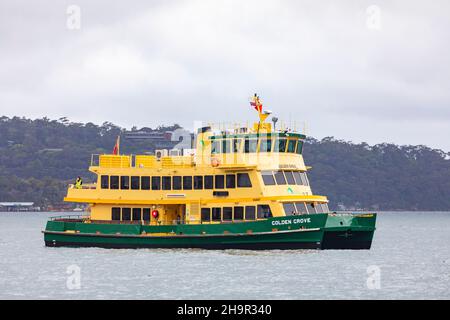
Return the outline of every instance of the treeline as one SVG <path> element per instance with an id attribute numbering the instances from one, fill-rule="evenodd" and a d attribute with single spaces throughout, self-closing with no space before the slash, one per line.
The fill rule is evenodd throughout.
<path id="1" fill-rule="evenodd" d="M 314 193 L 328 195 L 333 209 L 398 210 L 450 210 L 450 155 L 440 150 L 432 149 L 425 146 L 399 146 L 391 144 L 379 144 L 371 147 L 365 143 L 355 144 L 330 137 L 319 140 L 309 138 L 304 149 L 304 156 L 307 164 L 314 168 L 308 173 Z M 41 206 L 60 205 L 65 194 L 67 183 L 72 182 L 78 174 L 88 181 L 94 178 L 87 170 L 92 154 L 110 153 L 118 136 L 124 129 L 109 122 L 98 125 L 91 123 L 76 123 L 64 118 L 53 120 L 46 118 L 33 120 L 16 117 L 0 117 L 0 201 L 32 201 Z M 154 150 L 156 146 L 148 141 L 129 140 L 121 144 L 121 153 L 140 153 Z M 180 127 L 176 124 L 172 126 L 153 128 L 143 128 L 147 131 L 170 131 Z"/>

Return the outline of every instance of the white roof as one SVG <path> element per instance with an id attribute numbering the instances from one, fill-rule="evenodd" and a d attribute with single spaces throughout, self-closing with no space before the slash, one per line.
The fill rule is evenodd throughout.
<path id="1" fill-rule="evenodd" d="M 33 202 L 0 202 L 0 206 L 31 206 L 35 203 Z"/>

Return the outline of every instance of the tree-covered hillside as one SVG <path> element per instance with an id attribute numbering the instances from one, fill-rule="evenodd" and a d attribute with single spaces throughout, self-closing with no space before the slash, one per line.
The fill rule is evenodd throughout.
<path id="1" fill-rule="evenodd" d="M 425 146 L 400 146 L 389 144 L 370 146 L 364 143 L 356 144 L 330 138 L 319 140 L 309 138 L 304 149 L 304 156 L 307 164 L 314 168 L 308 173 L 314 193 L 328 195 L 333 209 L 344 208 L 355 208 L 385 210 L 450 210 L 450 156 L 440 150 L 431 149 Z M 124 129 L 106 121 L 102 126 L 91 123 L 73 123 L 64 118 L 52 120 L 46 118 L 33 120 L 16 117 L 12 118 L 2 117 L 0 121 L 0 201 L 32 201 L 42 206 L 61 203 L 66 191 L 66 185 L 80 175 L 88 182 L 92 177 L 87 170 L 91 155 L 111 152 L 117 137 Z M 120 153 L 137 153 L 155 150 L 155 146 L 147 141 L 126 140 L 122 144 Z M 145 128 L 149 131 L 171 131 L 178 125 L 153 129 Z"/>

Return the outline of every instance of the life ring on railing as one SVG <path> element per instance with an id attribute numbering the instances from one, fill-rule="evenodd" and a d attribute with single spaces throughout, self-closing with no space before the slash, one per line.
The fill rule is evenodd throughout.
<path id="1" fill-rule="evenodd" d="M 159 215 L 159 214 L 158 210 L 152 210 L 151 214 L 153 218 L 157 219 Z"/>
<path id="2" fill-rule="evenodd" d="M 221 164 L 220 163 L 219 159 L 215 158 L 213 158 L 212 157 L 211 162 L 212 167 L 217 167 Z"/>

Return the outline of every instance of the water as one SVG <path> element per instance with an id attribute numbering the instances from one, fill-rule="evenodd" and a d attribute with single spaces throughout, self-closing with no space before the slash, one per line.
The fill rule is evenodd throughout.
<path id="1" fill-rule="evenodd" d="M 379 214 L 373 245 L 371 251 L 318 251 L 308 250 L 286 251 L 248 251 L 230 250 L 222 251 L 149 249 L 125 250 L 90 248 L 48 248 L 44 246 L 42 230 L 50 213 L 0 213 L 0 298 L 5 299 L 450 299 L 450 213 L 385 213 Z M 371 265 L 379 269 L 379 289 L 369 289 L 367 285 L 368 269 Z M 73 266 L 80 268 L 80 289 L 75 289 L 77 282 L 73 280 Z M 375 282 L 368 281 L 374 288 L 378 285 L 374 274 Z"/>

